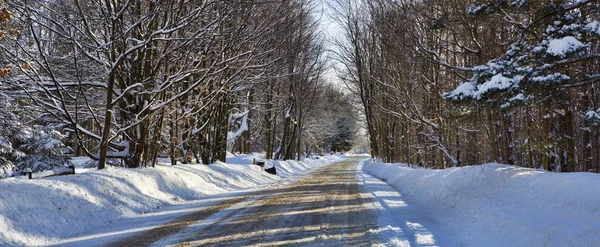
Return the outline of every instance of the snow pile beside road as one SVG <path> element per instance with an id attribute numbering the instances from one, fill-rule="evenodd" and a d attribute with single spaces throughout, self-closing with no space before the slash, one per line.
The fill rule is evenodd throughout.
<path id="1" fill-rule="evenodd" d="M 276 161 L 276 169 L 281 170 L 282 176 L 274 176 L 262 171 L 260 167 L 250 164 L 257 155 L 232 157 L 230 162 L 237 162 L 237 164 L 218 163 L 209 165 L 161 165 L 156 168 L 132 169 L 110 167 L 100 171 L 94 171 L 73 175 L 30 180 L 19 178 L 0 179 L 0 246 L 13 245 L 43 245 L 97 227 L 101 227 L 123 219 L 133 217 L 157 210 L 164 206 L 178 204 L 212 195 L 245 189 L 276 182 L 282 177 L 297 173 L 302 173 L 311 168 L 337 161 L 343 158 L 336 156 L 329 156 L 304 162 L 288 161 Z"/>
<path id="2" fill-rule="evenodd" d="M 441 170 L 414 169 L 402 164 L 387 164 L 366 162 L 363 169 L 397 188 L 408 201 L 424 209 L 438 225 L 441 232 L 459 246 L 600 246 L 600 175 L 589 173 L 577 173 L 561 174 L 499 164 L 490 164 Z"/>

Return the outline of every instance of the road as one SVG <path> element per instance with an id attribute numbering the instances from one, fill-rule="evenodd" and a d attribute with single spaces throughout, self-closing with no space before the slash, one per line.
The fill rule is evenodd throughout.
<path id="1" fill-rule="evenodd" d="M 173 245 L 178 246 L 278 246 L 282 245 L 325 246 L 371 246 L 379 242 L 373 231 L 377 226 L 377 217 L 374 211 L 365 208 L 365 198 L 361 197 L 358 182 L 355 178 L 356 159 L 350 159 L 315 170 L 306 177 L 295 183 L 261 191 L 241 197 L 237 197 L 194 214 L 183 217 L 139 235 L 113 243 L 112 246 L 146 246 L 153 243 L 157 246 Z M 180 230 L 206 218 L 216 212 L 229 208 L 244 201 L 251 201 L 232 210 L 208 225 L 196 230 Z"/>
<path id="2" fill-rule="evenodd" d="M 210 201 L 198 205 L 192 204 L 166 210 L 148 218 L 133 219 L 70 239 L 64 241 L 56 246 L 257 246 L 440 246 L 446 246 L 435 229 L 435 223 L 431 222 L 418 206 L 407 204 L 399 192 L 382 181 L 362 172 L 362 162 L 355 157 L 316 169 L 304 177 L 281 180 L 279 185 L 249 192 L 227 195 L 204 201 Z"/>

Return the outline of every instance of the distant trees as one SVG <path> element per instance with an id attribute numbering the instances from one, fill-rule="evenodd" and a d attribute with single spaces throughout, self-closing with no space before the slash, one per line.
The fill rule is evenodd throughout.
<path id="1" fill-rule="evenodd" d="M 343 6 L 340 20 L 346 31 L 346 38 L 338 42 L 340 47 L 339 57 L 348 67 L 341 71 L 355 94 L 360 97 L 367 119 L 373 154 L 389 162 L 405 162 L 440 168 L 489 162 L 499 162 L 558 171 L 598 171 L 600 167 L 600 153 L 595 151 L 600 143 L 597 121 L 598 112 L 598 44 L 599 3 L 595 1 L 423 1 L 419 2 L 377 0 L 373 1 L 338 1 L 338 6 Z"/>
<path id="2" fill-rule="evenodd" d="M 8 1 L 14 20 L 23 31 L 6 39 L 0 46 L 5 64 L 12 64 L 12 70 L 3 80 L 2 92 L 10 92 L 38 123 L 55 125 L 68 134 L 68 141 L 77 155 L 86 155 L 97 160 L 101 170 L 109 159 L 121 159 L 127 167 L 155 165 L 159 156 L 169 156 L 172 163 L 197 161 L 207 164 L 218 160 L 225 161 L 227 150 L 235 152 L 267 151 L 267 158 L 284 159 L 298 158 L 310 150 L 314 143 L 306 141 L 317 100 L 325 83 L 322 76 L 324 70 L 323 51 L 311 12 L 313 3 L 307 0 L 253 1 L 194 1 L 180 0 L 158 1 L 85 1 L 73 0 L 43 1 Z"/>
<path id="3" fill-rule="evenodd" d="M 335 124 L 336 130 L 329 138 L 330 146 L 330 151 L 349 151 L 353 146 L 352 140 L 354 132 L 354 124 L 352 119 L 347 118 L 343 117 L 336 120 Z"/>
<path id="4" fill-rule="evenodd" d="M 336 152 L 345 152 L 351 150 L 353 146 L 355 136 L 358 131 L 359 127 L 357 123 L 359 121 L 357 117 L 360 113 L 355 109 L 353 95 L 333 87 L 325 90 L 324 95 L 325 109 L 322 110 L 324 118 L 323 120 L 325 125 L 324 132 L 319 133 L 327 144 L 327 151 Z"/>

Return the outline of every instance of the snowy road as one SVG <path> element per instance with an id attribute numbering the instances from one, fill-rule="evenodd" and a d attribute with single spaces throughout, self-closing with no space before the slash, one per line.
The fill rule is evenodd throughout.
<path id="1" fill-rule="evenodd" d="M 434 246 L 440 244 L 434 237 L 433 231 L 425 226 L 433 225 L 418 209 L 407 204 L 398 192 L 380 180 L 362 172 L 360 159 L 350 159 L 317 169 L 306 176 L 291 183 L 243 194 L 235 195 L 187 214 L 179 215 L 168 222 L 154 227 L 139 227 L 145 223 L 142 219 L 139 224 L 125 222 L 123 226 L 114 226 L 122 232 L 128 232 L 127 226 L 143 229 L 114 238 L 106 234 L 99 238 L 84 238 L 80 241 L 70 242 L 70 245 L 149 246 L 282 246 Z"/>
<path id="2" fill-rule="evenodd" d="M 368 246 L 378 241 L 371 230 L 377 228 L 377 221 L 374 213 L 366 208 L 364 201 L 359 192 L 359 184 L 355 179 L 355 167 L 358 160 L 349 160 L 327 166 L 312 173 L 307 177 L 293 184 L 270 190 L 262 190 L 257 199 L 233 211 L 212 224 L 197 231 L 189 229 L 155 244 L 159 246 L 177 244 L 196 246 L 208 246 L 212 245 L 229 246 L 266 245 L 293 245 L 360 246 Z"/>

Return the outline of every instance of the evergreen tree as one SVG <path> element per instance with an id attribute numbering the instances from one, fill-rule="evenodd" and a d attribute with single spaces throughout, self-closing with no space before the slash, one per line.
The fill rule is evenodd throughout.
<path id="1" fill-rule="evenodd" d="M 520 38 L 510 46 L 504 55 L 483 65 L 472 68 L 473 74 L 470 80 L 457 87 L 454 91 L 444 94 L 445 99 L 457 102 L 470 102 L 487 104 L 493 107 L 506 110 L 512 107 L 525 104 L 534 104 L 547 101 L 558 103 L 566 98 L 567 89 L 592 83 L 600 79 L 599 73 L 585 69 L 581 64 L 587 61 L 600 58 L 600 54 L 592 48 L 596 45 L 600 36 L 600 22 L 588 19 L 582 14 L 590 1 L 579 1 L 571 4 L 550 4 L 539 7 L 536 11 L 536 16 L 531 24 L 527 25 Z M 517 11 L 525 9 L 529 5 L 513 4 Z M 483 5 L 473 5 L 468 9 L 486 9 Z M 541 38 L 537 39 L 536 29 L 541 29 Z M 599 115 L 590 113 L 587 118 L 594 119 Z M 480 11 L 471 11 L 471 15 L 481 15 Z"/>
<path id="2" fill-rule="evenodd" d="M 354 119 L 342 116 L 336 120 L 335 129 L 336 130 L 330 138 L 331 148 L 330 146 L 330 151 L 348 151 L 352 148 L 353 144 L 354 133 L 355 123 Z"/>
<path id="3" fill-rule="evenodd" d="M 13 165 L 14 155 L 14 151 L 12 139 L 12 136 L 21 128 L 19 120 L 17 116 L 11 109 L 11 102 L 9 97 L 5 95 L 0 93 L 0 178 L 4 178 L 10 176 L 17 168 Z"/>
<path id="4" fill-rule="evenodd" d="M 28 168 L 34 172 L 38 172 L 66 166 L 71 164 L 70 160 L 74 151 L 71 147 L 66 146 L 61 140 L 66 137 L 66 136 L 59 132 L 57 127 L 51 126 L 35 126 L 32 128 L 27 128 L 15 137 L 22 143 L 17 149 L 16 167 L 20 170 L 24 170 Z"/>

